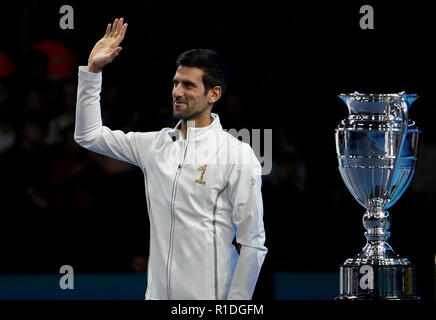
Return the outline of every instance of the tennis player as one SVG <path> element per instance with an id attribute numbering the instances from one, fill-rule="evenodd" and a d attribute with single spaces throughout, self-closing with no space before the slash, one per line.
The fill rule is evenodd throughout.
<path id="1" fill-rule="evenodd" d="M 150 224 L 150 246 L 145 299 L 203 299 L 251 299 L 266 254 L 261 187 L 261 166 L 249 144 L 240 141 L 222 129 L 218 115 L 211 112 L 213 106 L 221 97 L 225 89 L 228 76 L 227 68 L 219 54 L 209 49 L 195 49 L 184 52 L 177 59 L 172 92 L 174 117 L 180 120 L 175 128 L 165 128 L 156 132 L 125 132 L 110 129 L 102 124 L 99 96 L 102 84 L 102 70 L 105 65 L 113 61 L 122 49 L 119 45 L 125 36 L 127 25 L 121 18 L 108 25 L 104 37 L 97 42 L 89 56 L 88 65 L 79 67 L 79 73 L 75 131 L 75 141 L 84 148 L 140 167 L 143 171 Z M 235 237 L 240 247 L 239 253 L 232 243 Z"/>

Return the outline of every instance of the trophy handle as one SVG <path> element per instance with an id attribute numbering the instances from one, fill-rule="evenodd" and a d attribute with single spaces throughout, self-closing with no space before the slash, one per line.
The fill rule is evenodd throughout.
<path id="1" fill-rule="evenodd" d="M 393 160 L 393 164 L 391 174 L 388 181 L 387 186 L 386 192 L 391 192 L 394 175 L 397 170 L 401 156 L 404 143 L 406 138 L 409 120 L 408 113 L 408 106 L 406 100 L 402 98 L 400 101 L 399 107 L 401 114 L 401 125 L 399 139 L 399 147 L 397 148 L 397 152 Z M 400 95 L 404 97 L 404 92 L 401 92 Z M 389 195 L 388 199 L 391 199 L 391 195 Z"/>

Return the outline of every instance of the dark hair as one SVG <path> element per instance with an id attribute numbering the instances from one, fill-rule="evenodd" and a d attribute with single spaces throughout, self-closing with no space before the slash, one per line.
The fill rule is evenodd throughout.
<path id="1" fill-rule="evenodd" d="M 204 73 L 202 81 L 205 87 L 205 95 L 208 90 L 216 86 L 220 86 L 222 89 L 222 95 L 225 92 L 229 76 L 229 71 L 225 61 L 221 55 L 214 51 L 209 49 L 192 49 L 182 53 L 176 60 L 176 67 L 183 66 L 201 68 Z"/>

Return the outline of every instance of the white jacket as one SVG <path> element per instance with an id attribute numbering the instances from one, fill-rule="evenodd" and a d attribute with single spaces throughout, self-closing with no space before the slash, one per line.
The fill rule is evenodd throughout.
<path id="1" fill-rule="evenodd" d="M 218 115 L 212 114 L 214 120 L 209 126 L 200 128 L 188 127 L 186 141 L 179 129 L 180 123 L 174 129 L 165 128 L 157 132 L 131 132 L 127 133 L 102 126 L 99 94 L 101 90 L 102 73 L 88 73 L 85 67 L 79 67 L 79 75 L 76 116 L 75 141 L 89 150 L 139 166 L 143 170 L 150 225 L 150 245 L 147 281 L 146 299 L 251 299 L 258 276 L 266 254 L 261 187 L 261 166 L 250 146 L 235 138 L 222 129 Z M 240 256 L 231 243 L 236 233 L 236 241 L 241 245 Z"/>

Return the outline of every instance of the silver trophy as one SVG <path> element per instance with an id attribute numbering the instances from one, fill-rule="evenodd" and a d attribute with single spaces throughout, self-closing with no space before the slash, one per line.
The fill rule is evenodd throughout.
<path id="1" fill-rule="evenodd" d="M 340 267 L 340 293 L 337 299 L 419 299 L 415 293 L 415 267 L 405 258 L 400 257 L 386 241 L 389 237 L 390 217 L 386 210 L 398 200 L 410 184 L 417 162 L 419 131 L 408 117 L 408 108 L 418 97 L 413 94 L 363 94 L 357 93 L 338 95 L 348 106 L 350 116 L 341 122 L 335 132 L 336 145 L 340 175 L 353 196 L 366 210 L 363 220 L 367 242 L 362 251 L 352 258 L 347 259 Z"/>

